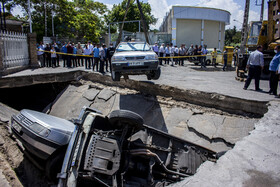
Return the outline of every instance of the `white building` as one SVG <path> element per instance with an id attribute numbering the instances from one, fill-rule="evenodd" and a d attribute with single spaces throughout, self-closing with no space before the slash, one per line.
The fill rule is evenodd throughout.
<path id="1" fill-rule="evenodd" d="M 230 24 L 230 12 L 224 10 L 212 8 L 197 7 L 181 6 L 172 6 L 172 8 L 165 18 L 159 30 L 162 32 L 166 32 L 172 35 L 172 43 L 179 46 L 184 43 L 187 47 L 192 44 L 197 45 L 201 45 L 206 44 L 210 48 L 217 48 L 222 49 L 224 45 L 225 29 L 225 25 Z"/>

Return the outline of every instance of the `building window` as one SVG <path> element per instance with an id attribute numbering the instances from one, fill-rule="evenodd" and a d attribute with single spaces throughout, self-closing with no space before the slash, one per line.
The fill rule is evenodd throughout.
<path id="1" fill-rule="evenodd" d="M 273 4 L 273 6 L 276 6 L 276 1 L 274 1 Z"/>
<path id="2" fill-rule="evenodd" d="M 276 19 L 276 24 L 279 24 L 279 19 Z"/>
<path id="3" fill-rule="evenodd" d="M 275 15 L 275 11 L 273 11 L 273 17 Z"/>
<path id="4" fill-rule="evenodd" d="M 278 28 L 275 29 L 275 34 L 278 34 Z"/>

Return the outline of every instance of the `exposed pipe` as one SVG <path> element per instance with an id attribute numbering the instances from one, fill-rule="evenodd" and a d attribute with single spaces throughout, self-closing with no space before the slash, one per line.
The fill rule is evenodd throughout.
<path id="1" fill-rule="evenodd" d="M 157 162 L 158 162 L 160 166 L 162 166 L 165 171 L 172 174 L 177 175 L 179 175 L 183 177 L 188 177 L 191 175 L 188 175 L 177 172 L 167 169 L 163 162 L 161 160 L 158 156 L 158 155 L 154 153 L 147 149 L 138 149 L 136 150 L 131 150 L 130 153 L 132 155 L 142 155 L 151 156 L 155 157 Z"/>

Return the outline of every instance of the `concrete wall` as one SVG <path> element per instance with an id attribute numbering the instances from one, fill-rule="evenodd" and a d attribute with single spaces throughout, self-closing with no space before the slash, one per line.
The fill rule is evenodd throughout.
<path id="1" fill-rule="evenodd" d="M 227 11 L 219 9 L 202 7 L 197 7 L 179 6 L 173 6 L 173 18 L 180 19 L 191 19 L 206 20 L 219 21 L 224 22 L 227 24 L 231 23 L 230 22 L 230 13 Z"/>
<path id="2" fill-rule="evenodd" d="M 191 45 L 189 44 L 200 45 L 201 39 L 201 20 L 193 20 L 177 19 L 176 38 L 176 45 L 179 46 L 183 43 L 186 44 L 187 48 L 189 46 Z"/>
<path id="3" fill-rule="evenodd" d="M 212 48 L 217 47 L 215 48 L 223 49 L 224 44 L 225 30 L 225 24 L 221 22 L 213 21 L 205 21 L 204 24 L 204 36 L 203 43 L 207 45 L 209 47 L 207 48 Z"/>
<path id="4" fill-rule="evenodd" d="M 176 29 L 175 27 L 176 34 L 172 33 L 173 35 L 172 39 L 174 43 L 179 46 L 183 43 L 188 47 L 192 44 L 197 45 L 207 44 L 208 48 L 214 48 L 214 47 L 222 49 L 224 45 L 224 38 L 225 24 L 221 22 L 216 21 L 202 20 L 196 20 L 180 19 L 176 19 Z"/>
<path id="5" fill-rule="evenodd" d="M 208 47 L 212 48 L 216 47 L 222 49 L 224 45 L 224 37 L 225 25 L 230 23 L 230 13 L 224 10 L 212 8 L 197 7 L 179 6 L 173 6 L 171 10 L 164 20 L 159 30 L 165 32 L 172 34 L 172 43 L 180 46 L 183 42 L 188 46 L 193 43 L 198 45 L 207 44 Z"/>

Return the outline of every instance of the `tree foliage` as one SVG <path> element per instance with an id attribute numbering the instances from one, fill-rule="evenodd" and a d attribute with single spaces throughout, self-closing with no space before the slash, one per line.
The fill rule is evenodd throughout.
<path id="1" fill-rule="evenodd" d="M 46 7 L 47 19 L 47 36 L 52 36 L 52 12 L 54 16 L 55 35 L 58 35 L 59 37 L 82 38 L 96 42 L 97 42 L 100 36 L 105 29 L 104 22 L 104 15 L 108 10 L 106 6 L 102 3 L 91 0 L 76 0 L 72 1 L 64 0 L 47 0 L 43 1 L 39 0 L 30 0 L 31 4 L 32 14 L 31 12 L 33 32 L 36 32 L 38 40 L 42 40 L 42 38 L 45 34 L 45 9 Z M 8 0 L 6 3 L 6 9 L 10 12 L 16 6 L 21 6 L 25 10 L 24 15 L 21 19 L 28 20 L 28 7 L 27 0 Z"/>
<path id="2" fill-rule="evenodd" d="M 235 26 L 234 25 L 233 29 L 227 29 L 225 32 L 225 45 L 230 46 L 228 45 L 233 45 L 235 46 L 240 44 L 241 40 L 241 31 L 237 31 Z"/>
<path id="3" fill-rule="evenodd" d="M 114 22 L 122 22 L 124 18 L 125 13 L 128 0 L 124 0 L 120 3 L 114 5 L 112 9 L 105 18 L 107 24 Z M 149 31 L 149 26 L 150 24 L 154 24 L 158 21 L 157 20 L 152 14 L 151 16 L 151 7 L 149 3 L 146 3 L 140 2 L 143 12 L 145 20 L 146 20 L 147 28 Z M 128 12 L 125 21 L 140 20 L 141 20 L 140 13 L 140 12 L 137 5 L 134 1 L 135 0 L 131 0 Z M 139 28 L 139 23 L 137 22 L 135 23 L 126 23 L 124 26 L 124 30 L 127 31 L 134 32 L 138 32 Z M 116 26 L 112 31 L 113 32 L 117 31 L 116 30 Z M 121 24 L 117 25 L 121 27 Z"/>

